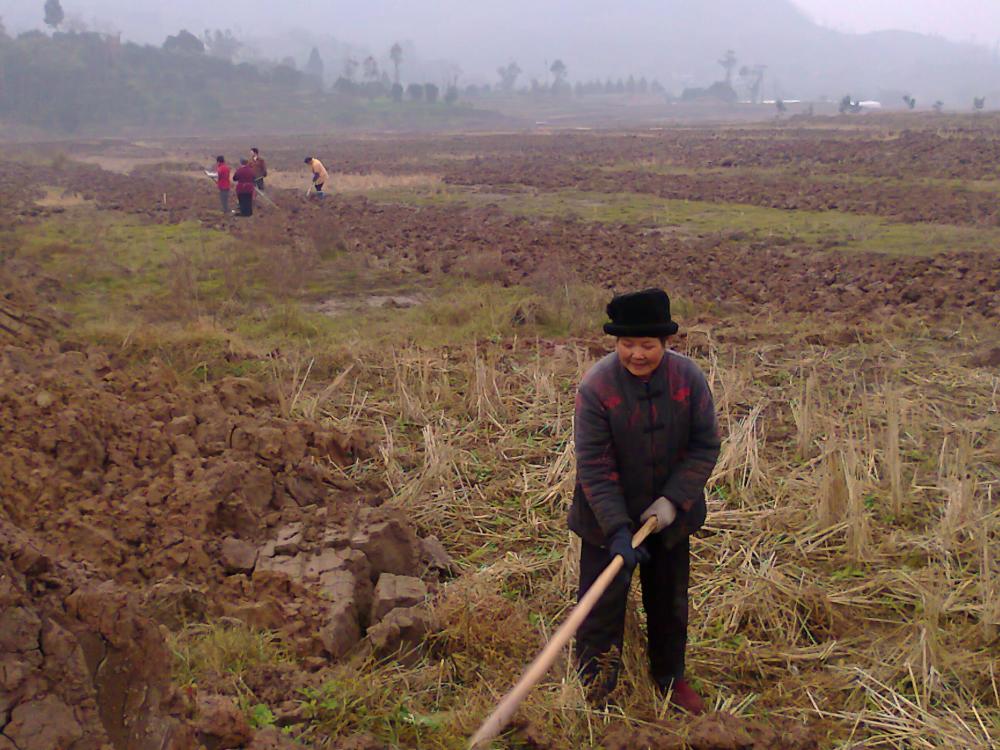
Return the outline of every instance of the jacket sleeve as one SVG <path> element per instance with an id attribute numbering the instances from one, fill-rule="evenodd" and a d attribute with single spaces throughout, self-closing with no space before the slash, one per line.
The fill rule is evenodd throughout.
<path id="1" fill-rule="evenodd" d="M 622 526 L 631 527 L 621 483 L 607 411 L 592 388 L 585 384 L 580 386 L 576 400 L 575 425 L 574 435 L 577 466 L 577 483 L 580 487 L 584 498 L 592 510 L 604 535 L 609 537 Z"/>
<path id="2" fill-rule="evenodd" d="M 675 465 L 661 493 L 677 506 L 679 511 L 688 513 L 696 503 L 703 501 L 705 486 L 715 467 L 720 452 L 720 440 L 713 398 L 704 374 L 694 367 L 690 377 L 690 395 L 689 399 L 690 417 L 690 434 L 687 447 L 680 461 Z"/>

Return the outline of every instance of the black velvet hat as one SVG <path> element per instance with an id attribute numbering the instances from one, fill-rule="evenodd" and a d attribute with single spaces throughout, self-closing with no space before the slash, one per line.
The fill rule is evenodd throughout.
<path id="1" fill-rule="evenodd" d="M 675 334 L 678 330 L 678 324 L 671 319 L 669 298 L 664 290 L 654 288 L 615 296 L 608 305 L 606 310 L 611 321 L 603 326 L 605 333 L 618 337 L 652 337 L 661 338 Z"/>

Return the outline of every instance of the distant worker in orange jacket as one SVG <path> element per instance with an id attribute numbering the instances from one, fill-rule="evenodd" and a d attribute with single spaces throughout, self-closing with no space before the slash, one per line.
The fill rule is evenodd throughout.
<path id="1" fill-rule="evenodd" d="M 311 166 L 312 172 L 312 187 L 310 192 L 314 189 L 316 197 L 321 198 L 325 196 L 323 188 L 329 177 L 327 170 L 319 159 L 311 156 L 304 159 L 304 163 Z"/>

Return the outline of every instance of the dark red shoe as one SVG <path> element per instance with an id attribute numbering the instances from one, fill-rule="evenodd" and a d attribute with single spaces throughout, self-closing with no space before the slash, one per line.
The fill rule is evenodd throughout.
<path id="1" fill-rule="evenodd" d="M 675 706 L 683 710 L 692 715 L 700 715 L 704 713 L 705 709 L 705 705 L 703 700 L 685 679 L 678 679 L 673 682 L 672 689 L 670 696 L 670 702 Z"/>

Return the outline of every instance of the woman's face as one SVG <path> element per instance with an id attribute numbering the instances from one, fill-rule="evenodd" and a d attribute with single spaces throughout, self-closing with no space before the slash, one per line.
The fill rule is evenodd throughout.
<path id="1" fill-rule="evenodd" d="M 616 352 L 623 366 L 633 375 L 640 378 L 649 377 L 659 365 L 665 353 L 665 347 L 659 338 L 651 337 L 619 337 L 616 342 Z"/>

